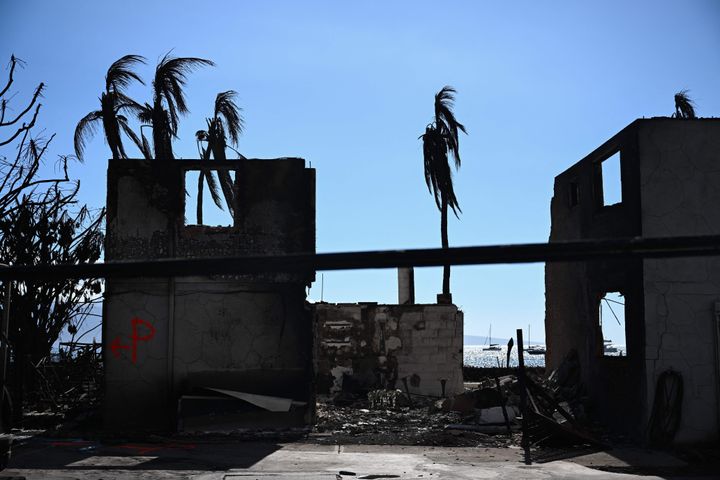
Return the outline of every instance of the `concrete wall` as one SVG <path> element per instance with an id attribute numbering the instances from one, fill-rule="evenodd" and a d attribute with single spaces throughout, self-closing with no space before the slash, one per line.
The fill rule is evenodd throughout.
<path id="1" fill-rule="evenodd" d="M 658 377 L 664 371 L 671 368 L 681 374 L 684 382 L 684 395 L 681 426 L 676 437 L 677 442 L 709 441 L 718 439 L 719 407 L 716 353 L 717 349 L 715 303 L 720 301 L 720 257 L 674 259 L 649 259 L 644 262 L 647 397 L 650 401 L 646 414 L 649 418 Z M 653 237 L 720 234 L 720 120 L 677 121 L 668 119 L 643 124 L 638 133 L 640 151 L 643 237 Z"/>
<path id="2" fill-rule="evenodd" d="M 204 386 L 286 397 L 312 403 L 312 319 L 305 305 L 305 287 L 314 277 L 314 271 L 298 274 L 273 274 L 208 277 L 109 279 L 106 284 L 103 330 L 106 373 L 105 421 L 108 428 L 126 430 L 166 430 L 174 428 L 178 397 Z M 237 167 L 238 210 L 231 228 L 184 225 L 185 196 L 184 171 L 206 164 L 195 161 L 151 162 L 131 160 L 109 161 L 106 261 L 159 258 L 315 252 L 314 170 L 305 168 L 303 159 L 281 159 L 272 161 L 214 162 L 213 166 Z M 309 422 L 313 406 L 309 406 L 304 419 Z"/>
<path id="3" fill-rule="evenodd" d="M 681 424 L 676 442 L 706 441 L 718 438 L 719 410 L 715 302 L 720 301 L 720 258 L 704 258 L 627 261 L 602 261 L 551 263 L 546 265 L 546 306 L 547 364 L 550 369 L 557 367 L 571 347 L 578 350 L 585 383 L 597 415 L 610 426 L 640 438 L 645 435 L 653 404 L 658 376 L 669 367 L 681 373 L 685 385 Z M 552 218 L 551 242 L 574 240 L 643 236 L 650 237 L 720 234 L 720 119 L 687 120 L 656 118 L 635 121 L 585 158 L 557 177 L 551 206 Z M 621 291 L 626 301 L 626 338 L 628 353 L 626 358 L 602 357 L 602 334 L 598 326 L 597 304 L 602 292 Z M 621 153 L 622 204 L 602 206 L 602 182 L 599 163 L 617 151 Z M 570 188 L 576 188 L 578 202 L 573 206 L 569 200 Z"/>
<path id="4" fill-rule="evenodd" d="M 402 377 L 407 378 L 411 393 L 441 396 L 441 379 L 446 379 L 446 394 L 463 392 L 463 313 L 453 305 L 418 304 L 412 305 L 379 305 L 374 303 L 342 304 L 317 303 L 313 305 L 316 333 L 316 369 L 318 393 L 333 394 L 340 392 L 343 388 L 350 391 L 380 388 L 403 388 Z"/>

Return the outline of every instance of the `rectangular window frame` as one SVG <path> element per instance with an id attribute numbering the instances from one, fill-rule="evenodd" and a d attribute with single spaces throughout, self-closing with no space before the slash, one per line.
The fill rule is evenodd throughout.
<path id="1" fill-rule="evenodd" d="M 594 183 L 596 195 L 596 205 L 598 209 L 612 208 L 623 204 L 625 200 L 623 180 L 623 171 L 622 150 L 618 148 L 594 163 Z M 607 177 L 604 173 L 603 164 L 607 161 L 612 159 L 617 156 L 619 175 L 619 201 L 612 203 L 607 203 L 605 188 Z"/>
<path id="2" fill-rule="evenodd" d="M 230 232 L 239 230 L 239 210 L 240 205 L 239 200 L 241 167 L 238 165 L 216 165 L 212 162 L 199 162 L 195 161 L 190 165 L 181 167 L 182 191 L 182 206 L 183 218 L 182 229 L 209 229 L 226 231 Z M 187 181 L 187 176 L 188 172 L 198 172 L 201 171 L 211 171 L 215 172 L 222 171 L 230 171 L 234 173 L 233 188 L 236 194 L 235 196 L 234 215 L 231 215 L 232 221 L 232 225 L 224 225 L 216 226 L 205 224 L 188 223 L 186 218 L 188 197 L 186 194 L 188 188 Z M 199 163 L 209 163 L 212 165 L 199 165 Z M 197 189 L 197 183 L 190 188 Z M 224 200 L 224 196 L 221 191 L 221 195 Z"/>
<path id="3" fill-rule="evenodd" d="M 599 294 L 597 304 L 597 323 L 596 323 L 598 335 L 598 356 L 607 359 L 619 359 L 628 358 L 632 353 L 628 347 L 628 326 L 627 324 L 628 314 L 627 296 L 619 289 L 609 289 Z M 603 310 L 607 310 L 610 315 L 605 321 L 612 322 L 619 321 L 617 311 L 619 310 L 615 307 L 622 307 L 622 325 L 624 351 L 615 346 L 620 344 L 609 339 L 609 344 L 605 338 L 605 332 L 603 328 Z M 608 294 L 618 294 L 623 300 L 622 306 L 616 304 L 614 299 L 607 299 Z"/>

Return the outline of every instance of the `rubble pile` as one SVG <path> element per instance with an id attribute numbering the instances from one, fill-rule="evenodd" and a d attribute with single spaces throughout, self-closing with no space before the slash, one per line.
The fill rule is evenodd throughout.
<path id="1" fill-rule="evenodd" d="M 406 393 L 400 390 L 373 390 L 364 395 L 358 394 L 351 400 L 346 393 L 334 400 L 328 399 L 317 403 L 316 420 L 313 438 L 324 443 L 394 444 L 403 445 L 486 446 L 507 446 L 518 442 L 519 425 L 516 420 L 520 411 L 515 406 L 506 406 L 507 422 L 502 404 L 509 398 L 516 404 L 519 400 L 515 376 L 505 376 L 500 381 L 500 390 L 496 387 L 494 379 L 487 378 L 454 397 L 438 398 Z"/>
<path id="2" fill-rule="evenodd" d="M 322 443 L 470 446 L 507 446 L 520 444 L 522 416 L 521 409 L 521 383 L 525 384 L 525 396 L 527 404 L 528 439 L 531 444 L 538 445 L 555 441 L 570 443 L 592 443 L 593 439 L 583 428 L 586 395 L 580 384 L 579 367 L 569 359 L 560 370 L 553 372 L 547 380 L 538 372 L 526 371 L 522 383 L 517 374 L 477 377 L 477 382 L 467 382 L 465 392 L 450 397 L 436 398 L 395 390 L 378 390 L 350 395 L 346 391 L 339 397 L 317 402 L 317 421 L 311 438 Z"/>
<path id="3" fill-rule="evenodd" d="M 413 396 L 411 408 L 406 397 L 401 397 L 394 390 L 369 392 L 368 396 L 371 400 L 360 397 L 350 405 L 339 406 L 330 401 L 317 403 L 316 424 L 311 439 L 320 443 L 343 444 L 375 444 L 453 446 L 506 446 L 514 441 L 504 436 L 491 436 L 478 432 L 447 428 L 451 425 L 457 425 L 469 420 L 467 415 L 453 411 L 442 411 L 434 407 L 435 399 Z M 390 407 L 387 402 L 394 399 L 395 407 Z"/>

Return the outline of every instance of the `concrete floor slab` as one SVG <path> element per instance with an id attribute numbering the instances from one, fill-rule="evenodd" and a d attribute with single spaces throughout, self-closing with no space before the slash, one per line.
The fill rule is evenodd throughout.
<path id="1" fill-rule="evenodd" d="M 57 479 L 98 480 L 123 479 L 200 480 L 245 479 L 271 480 L 326 479 L 334 480 L 395 478 L 423 480 L 446 479 L 617 479 L 666 479 L 672 476 L 642 476 L 629 473 L 612 473 L 598 469 L 604 466 L 615 468 L 642 463 L 675 468 L 683 465 L 672 457 L 647 451 L 609 452 L 588 455 L 577 459 L 526 465 L 521 449 L 503 448 L 464 448 L 361 445 L 336 446 L 299 443 L 279 444 L 246 442 L 121 444 L 107 445 L 84 441 L 54 441 L 50 439 L 35 439 L 14 449 L 9 468 L 2 473 L 6 476 L 23 476 L 28 479 Z"/>

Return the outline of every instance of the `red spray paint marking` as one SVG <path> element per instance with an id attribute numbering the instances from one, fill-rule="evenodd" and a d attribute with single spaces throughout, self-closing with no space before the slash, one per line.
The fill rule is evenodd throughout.
<path id="1" fill-rule="evenodd" d="M 96 442 L 86 441 L 56 441 L 49 444 L 53 447 L 63 447 L 67 446 L 72 447 L 85 446 L 94 444 Z"/>
<path id="2" fill-rule="evenodd" d="M 132 334 L 130 337 L 132 341 L 131 345 L 125 345 L 121 343 L 119 336 L 114 339 L 110 346 L 112 352 L 114 356 L 119 358 L 121 354 L 120 350 L 131 350 L 131 360 L 134 365 L 137 360 L 137 344 L 140 342 L 144 342 L 148 341 L 154 337 L 156 330 L 154 326 L 148 322 L 136 317 L 131 320 Z M 138 325 L 143 325 L 148 332 L 143 336 L 138 335 Z"/>
<path id="3" fill-rule="evenodd" d="M 118 335 L 113 341 L 110 346 L 112 352 L 115 357 L 118 358 L 121 356 L 120 350 L 126 349 L 130 349 L 131 347 L 127 345 L 122 345 L 120 342 L 120 338 Z"/>
<path id="4" fill-rule="evenodd" d="M 131 358 L 134 365 L 136 363 L 137 353 L 137 343 L 141 341 L 148 341 L 154 337 L 156 331 L 153 325 L 141 319 L 136 317 L 131 320 L 132 328 L 132 336 L 131 334 L 132 343 Z M 137 329 L 138 323 L 143 325 L 150 331 L 144 336 L 138 336 Z"/>

